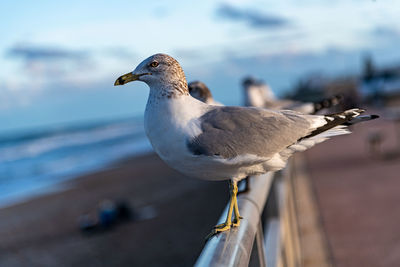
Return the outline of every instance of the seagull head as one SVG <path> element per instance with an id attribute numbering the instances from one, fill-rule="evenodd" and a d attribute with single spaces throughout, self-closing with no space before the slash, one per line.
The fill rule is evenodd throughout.
<path id="1" fill-rule="evenodd" d="M 249 76 L 245 77 L 242 81 L 243 87 L 246 89 L 253 85 L 256 85 L 257 83 L 257 79 L 252 76 Z"/>
<path id="2" fill-rule="evenodd" d="M 209 89 L 203 82 L 197 81 L 192 81 L 194 82 L 190 82 L 188 86 L 189 92 L 191 96 L 201 101 L 206 103 L 210 100 L 213 99 L 212 95 Z"/>
<path id="3" fill-rule="evenodd" d="M 121 76 L 115 81 L 114 86 L 123 85 L 129 82 L 134 81 L 140 81 L 144 82 L 149 85 L 150 88 L 169 87 L 175 87 L 179 86 L 187 90 L 187 85 L 185 76 L 183 71 L 180 65 L 177 60 L 168 55 L 164 54 L 156 54 L 149 57 L 143 61 L 131 72 Z"/>

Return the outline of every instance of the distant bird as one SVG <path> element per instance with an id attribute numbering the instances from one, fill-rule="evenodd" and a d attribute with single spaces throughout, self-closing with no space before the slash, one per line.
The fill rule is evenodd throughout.
<path id="1" fill-rule="evenodd" d="M 223 104 L 217 101 L 215 101 L 210 90 L 209 89 L 203 82 L 199 81 L 193 81 L 188 84 L 188 86 L 189 92 L 191 96 L 205 103 L 212 105 L 222 106 Z"/>
<path id="2" fill-rule="evenodd" d="M 243 81 L 242 85 L 244 90 L 245 100 L 245 106 L 258 107 L 279 110 L 283 109 L 287 109 L 297 111 L 306 114 L 314 114 L 323 109 L 331 107 L 339 104 L 342 98 L 340 95 L 325 99 L 319 102 L 304 102 L 296 101 L 288 99 L 277 99 L 275 95 L 271 89 L 266 83 L 259 81 L 252 77 L 246 77 Z"/>
<path id="3" fill-rule="evenodd" d="M 244 107 L 233 107 L 208 105 L 190 96 L 185 76 L 180 64 L 173 58 L 164 54 L 156 54 L 144 60 L 131 72 L 121 76 L 116 80 L 114 85 L 122 85 L 132 81 L 143 81 L 151 88 L 145 112 L 145 131 L 156 153 L 170 166 L 186 175 L 208 180 L 229 180 L 231 197 L 226 222 L 215 227 L 211 235 L 228 230 L 233 226 L 239 226 L 241 221 L 237 201 L 237 182 L 249 175 L 258 175 L 270 171 L 277 171 L 284 167 L 288 158 L 297 151 L 303 151 L 333 136 L 350 133 L 342 124 L 348 122 L 362 113 L 362 109 L 353 109 L 327 116 L 321 115 L 306 115 L 293 111 L 281 111 Z"/>

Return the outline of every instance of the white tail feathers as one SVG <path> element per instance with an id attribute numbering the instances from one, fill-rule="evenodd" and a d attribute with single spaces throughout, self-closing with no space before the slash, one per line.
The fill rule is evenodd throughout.
<path id="1" fill-rule="evenodd" d="M 342 135 L 351 133 L 347 128 L 346 126 L 340 125 L 321 133 L 311 137 L 303 139 L 297 143 L 294 144 L 286 148 L 286 149 L 279 153 L 282 158 L 285 159 L 289 158 L 293 153 L 297 152 L 301 152 L 306 150 L 314 146 L 315 145 L 327 140 L 328 139 L 333 136 Z"/>
<path id="2" fill-rule="evenodd" d="M 346 126 L 342 125 L 339 125 L 337 126 L 319 134 L 310 138 L 311 139 L 328 138 L 334 136 L 347 134 L 351 133 L 350 130 L 348 130 Z"/>
<path id="3" fill-rule="evenodd" d="M 347 126 L 360 122 L 378 118 L 379 116 L 375 115 L 371 115 L 359 116 L 364 110 L 356 108 L 339 113 L 325 116 L 307 116 L 311 124 L 310 130 L 312 131 L 311 134 L 301 139 L 296 143 L 289 146 L 285 149 L 279 153 L 279 154 L 283 161 L 290 157 L 293 153 L 298 152 L 304 151 L 319 143 L 320 143 L 334 136 L 342 135 L 351 133 Z"/>

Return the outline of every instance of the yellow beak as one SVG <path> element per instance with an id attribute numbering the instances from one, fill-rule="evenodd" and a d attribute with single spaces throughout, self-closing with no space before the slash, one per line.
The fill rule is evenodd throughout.
<path id="1" fill-rule="evenodd" d="M 151 75 L 151 73 L 147 73 L 137 74 L 128 73 L 121 76 L 115 81 L 114 86 L 123 85 L 129 82 L 133 81 L 138 80 L 140 76 L 147 75 Z"/>

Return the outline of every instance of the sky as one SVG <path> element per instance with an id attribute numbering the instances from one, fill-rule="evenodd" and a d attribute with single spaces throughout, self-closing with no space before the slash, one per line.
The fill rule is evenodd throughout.
<path id="1" fill-rule="evenodd" d="M 0 29 L 0 134 L 20 129 L 30 129 L 74 122 L 139 116 L 143 114 L 149 89 L 141 82 L 122 87 L 114 87 L 113 83 L 117 77 L 132 70 L 145 58 L 159 52 L 170 54 L 181 63 L 188 80 L 201 80 L 209 86 L 217 100 L 229 105 L 242 104 L 240 83 L 244 76 L 249 74 L 267 81 L 278 95 L 287 92 L 301 76 L 317 73 L 332 76 L 356 74 L 361 70 L 362 58 L 366 55 L 372 55 L 376 63 L 382 66 L 400 63 L 400 26 L 398 16 L 400 12 L 400 3 L 395 0 L 347 0 L 327 1 L 305 0 L 300 2 L 293 0 L 267 1 L 121 1 L 62 1 L 0 1 L 1 24 Z"/>

